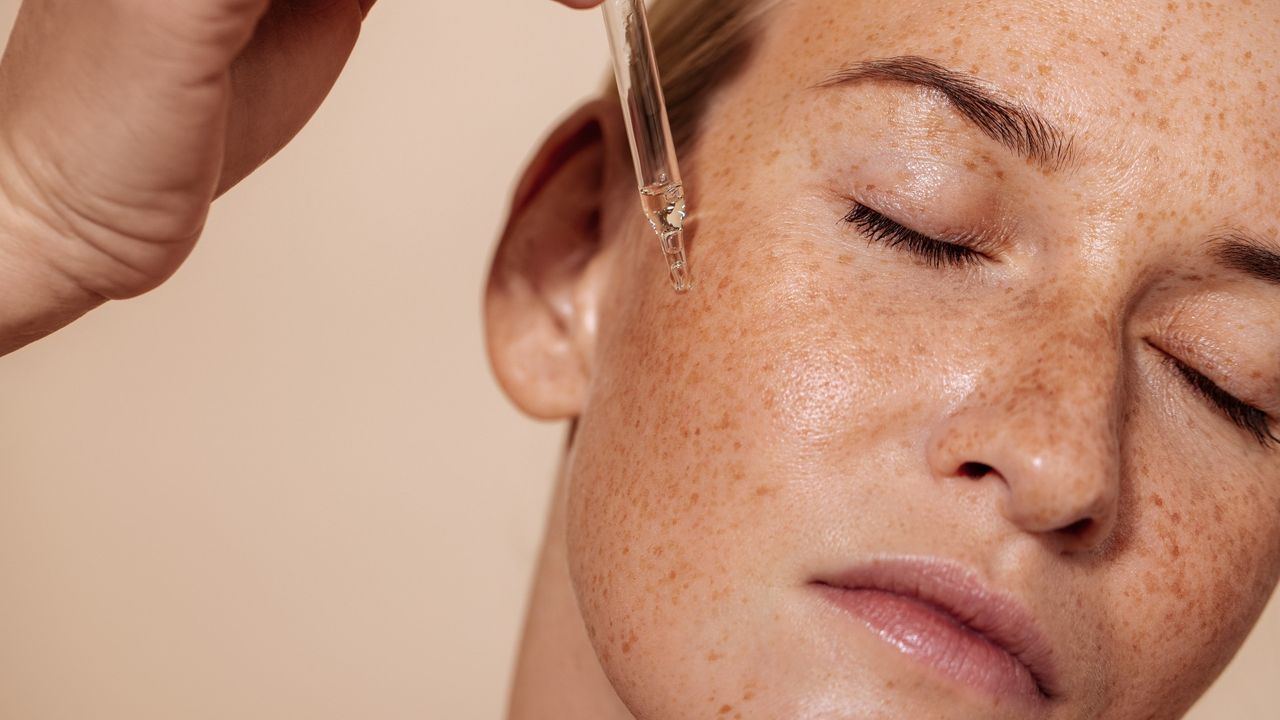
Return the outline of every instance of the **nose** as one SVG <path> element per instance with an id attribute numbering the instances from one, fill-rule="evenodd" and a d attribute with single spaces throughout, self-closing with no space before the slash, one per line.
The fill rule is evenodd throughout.
<path id="1" fill-rule="evenodd" d="M 1052 354 L 1004 368 L 992 367 L 961 403 L 934 428 L 928 443 L 928 461 L 934 476 L 942 480 L 997 482 L 1003 486 L 1001 511 L 1008 520 L 1022 530 L 1052 540 L 1063 552 L 1085 552 L 1099 547 L 1111 535 L 1115 525 L 1121 478 L 1120 438 L 1122 394 L 1119 353 L 1082 352 L 1081 343 L 1073 343 Z"/>

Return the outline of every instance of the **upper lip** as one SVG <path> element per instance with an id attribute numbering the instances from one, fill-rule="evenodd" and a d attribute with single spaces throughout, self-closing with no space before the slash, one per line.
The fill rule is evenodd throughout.
<path id="1" fill-rule="evenodd" d="M 972 630 L 1007 652 L 1026 667 L 1043 695 L 1050 699 L 1060 694 L 1053 648 L 1028 611 L 1013 597 L 988 588 L 976 574 L 954 563 L 933 559 L 881 559 L 864 564 L 834 575 L 817 578 L 816 583 L 840 589 L 868 589 L 884 591 L 915 599 L 931 606 Z"/>

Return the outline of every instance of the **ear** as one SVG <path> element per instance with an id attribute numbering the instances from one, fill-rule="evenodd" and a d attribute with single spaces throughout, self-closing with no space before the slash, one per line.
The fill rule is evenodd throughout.
<path id="1" fill-rule="evenodd" d="M 618 108 L 599 99 L 580 108 L 555 129 L 528 166 L 516 191 L 508 221 L 492 264 L 485 297 L 486 340 L 491 365 L 506 394 L 523 412 L 543 420 L 577 417 L 583 405 L 594 362 L 597 336 L 596 320 L 610 265 L 605 259 L 601 220 L 611 184 L 618 172 L 616 157 L 624 157 L 626 141 Z"/>

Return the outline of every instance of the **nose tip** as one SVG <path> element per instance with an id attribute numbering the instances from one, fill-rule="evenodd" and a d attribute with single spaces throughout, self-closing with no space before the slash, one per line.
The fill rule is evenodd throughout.
<path id="1" fill-rule="evenodd" d="M 1003 512 L 1012 523 L 1027 532 L 1053 536 L 1067 549 L 1084 550 L 1095 546 L 1110 535 L 1115 522 L 1118 480 L 1113 477 L 1105 457 L 1102 462 L 1062 462 L 1061 458 L 1049 459 L 1041 456 L 1031 458 L 1026 468 L 1020 470 L 1021 478 L 1003 478 L 1009 489 L 1004 498 Z M 1055 460 L 1065 466 L 1053 467 Z"/>
<path id="2" fill-rule="evenodd" d="M 935 476 L 977 482 L 996 482 L 1002 489 L 999 510 L 1004 517 L 1022 531 L 1053 540 L 1063 552 L 1085 552 L 1097 547 L 1111 535 L 1116 522 L 1119 481 L 1118 443 L 1111 440 L 1110 432 L 1088 423 L 1072 430 L 1059 423 L 1053 432 L 1041 432 L 1024 417 L 1019 420 L 971 411 L 951 418 L 930 448 L 930 462 Z"/>

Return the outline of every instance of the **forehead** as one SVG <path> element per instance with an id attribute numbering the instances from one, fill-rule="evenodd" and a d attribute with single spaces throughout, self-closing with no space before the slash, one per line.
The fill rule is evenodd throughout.
<path id="1" fill-rule="evenodd" d="M 750 73 L 756 90 L 787 104 L 839 67 L 862 60 L 916 54 L 983 79 L 1012 99 L 1033 107 L 1075 137 L 1085 161 L 1127 177 L 1143 171 L 1143 181 L 1229 197 L 1236 211 L 1252 214 L 1275 205 L 1274 188 L 1280 173 L 1280 1 L 1208 2 L 1167 1 L 1098 2 L 1094 0 L 859 2 L 836 0 L 782 0 L 770 15 Z M 1274 214 L 1269 218 L 1255 217 L 1265 231 L 1276 231 Z"/>

